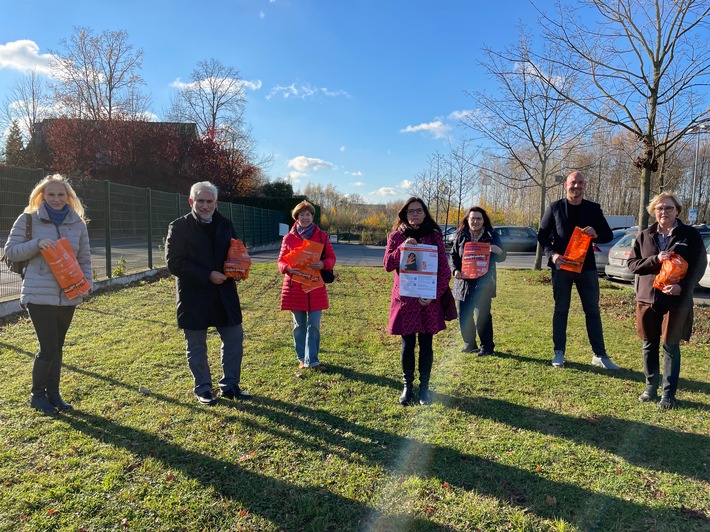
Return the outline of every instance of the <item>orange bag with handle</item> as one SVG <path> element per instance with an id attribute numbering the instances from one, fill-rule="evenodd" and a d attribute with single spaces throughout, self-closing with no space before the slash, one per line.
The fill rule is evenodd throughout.
<path id="1" fill-rule="evenodd" d="M 233 278 L 237 280 L 247 279 L 248 277 L 249 269 L 252 261 L 242 241 L 241 240 L 232 238 L 230 242 L 230 246 L 228 251 L 227 258 L 224 263 L 224 274 L 229 278 Z"/>
<path id="2" fill-rule="evenodd" d="M 292 280 L 301 284 L 304 292 L 309 292 L 324 285 L 320 271 L 309 267 L 310 264 L 321 260 L 321 255 L 324 245 L 320 243 L 308 240 L 304 240 L 301 244 L 283 256 L 283 259 L 290 267 L 296 269 L 291 275 Z"/>
<path id="3" fill-rule="evenodd" d="M 80 267 L 73 251 L 67 239 L 63 237 L 56 241 L 53 247 L 46 248 L 41 250 L 42 255 L 49 266 L 67 298 L 72 299 L 88 295 L 90 290 L 90 286 Z"/>
<path id="4" fill-rule="evenodd" d="M 571 238 L 568 244 L 563 258 L 574 263 L 560 265 L 560 269 L 580 273 L 582 269 L 591 241 L 591 236 L 584 233 L 580 227 L 575 227 Z"/>
<path id="5" fill-rule="evenodd" d="M 688 268 L 688 264 L 683 257 L 675 253 L 671 253 L 670 258 L 662 261 L 661 271 L 655 276 L 654 280 L 653 287 L 662 290 L 667 286 L 677 284 L 685 277 Z"/>

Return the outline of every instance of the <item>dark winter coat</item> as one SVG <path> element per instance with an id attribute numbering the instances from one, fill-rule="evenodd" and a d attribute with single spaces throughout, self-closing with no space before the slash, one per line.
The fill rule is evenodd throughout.
<path id="1" fill-rule="evenodd" d="M 662 263 L 658 258 L 660 251 L 655 235 L 657 231 L 658 224 L 654 223 L 651 227 L 641 232 L 636 239 L 627 266 L 631 272 L 637 274 L 636 281 L 636 300 L 641 303 L 658 304 L 669 307 L 693 305 L 693 290 L 704 273 L 707 263 L 707 257 L 702 237 L 696 229 L 678 221 L 678 225 L 673 228 L 667 249 L 673 248 L 673 252 L 683 257 L 688 262 L 688 270 L 684 278 L 678 283 L 681 288 L 681 294 L 677 296 L 668 295 L 653 287 L 655 276 L 661 271 Z"/>
<path id="2" fill-rule="evenodd" d="M 211 326 L 234 326 L 242 323 L 242 315 L 235 281 L 231 278 L 219 285 L 211 282 L 209 278 L 212 271 L 223 272 L 231 238 L 237 238 L 231 221 L 215 211 L 213 215 L 214 235 L 197 219 L 193 212 L 173 221 L 169 226 L 166 242 L 166 259 L 168 270 L 176 277 L 177 293 L 177 321 L 180 328 L 194 330 L 204 330 Z"/>

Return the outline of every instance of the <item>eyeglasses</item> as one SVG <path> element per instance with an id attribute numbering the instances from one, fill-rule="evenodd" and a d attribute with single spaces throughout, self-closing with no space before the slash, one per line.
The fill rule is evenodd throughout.
<path id="1" fill-rule="evenodd" d="M 424 210 L 423 208 L 420 208 L 416 209 L 409 209 L 407 210 L 407 214 L 421 214 L 425 211 Z"/>
<path id="2" fill-rule="evenodd" d="M 655 206 L 655 211 L 660 212 L 667 211 L 671 211 L 675 209 L 675 207 L 673 206 L 657 206 L 656 208 Z"/>

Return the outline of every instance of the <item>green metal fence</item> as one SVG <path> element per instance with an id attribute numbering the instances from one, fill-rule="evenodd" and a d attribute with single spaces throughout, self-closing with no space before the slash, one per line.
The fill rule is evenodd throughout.
<path id="1" fill-rule="evenodd" d="M 164 266 L 164 242 L 169 222 L 189 212 L 188 196 L 102 181 L 83 179 L 71 179 L 72 184 L 85 207 L 91 246 L 94 277 L 100 279 L 157 268 Z M 221 202 L 218 206 L 219 211 L 233 222 L 238 237 L 244 241 L 247 248 L 254 248 L 279 242 L 278 224 L 291 222 L 289 213 L 236 204 Z M 46 171 L 0 166 L 0 248 L 4 247 L 12 225 L 28 203 L 29 194 L 36 184 L 46 175 Z M 20 278 L 0 265 L 0 300 L 16 298 L 19 293 Z"/>

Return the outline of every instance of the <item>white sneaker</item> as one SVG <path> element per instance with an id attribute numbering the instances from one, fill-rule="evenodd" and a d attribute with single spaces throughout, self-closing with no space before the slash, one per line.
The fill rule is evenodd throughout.
<path id="1" fill-rule="evenodd" d="M 564 366 L 565 361 L 564 352 L 560 350 L 555 350 L 554 352 L 554 356 L 552 362 L 552 366 L 555 367 L 560 367 Z"/>
<path id="2" fill-rule="evenodd" d="M 619 370 L 620 368 L 619 366 L 613 363 L 609 357 L 600 357 L 593 355 L 591 364 L 596 367 L 609 370 Z"/>

